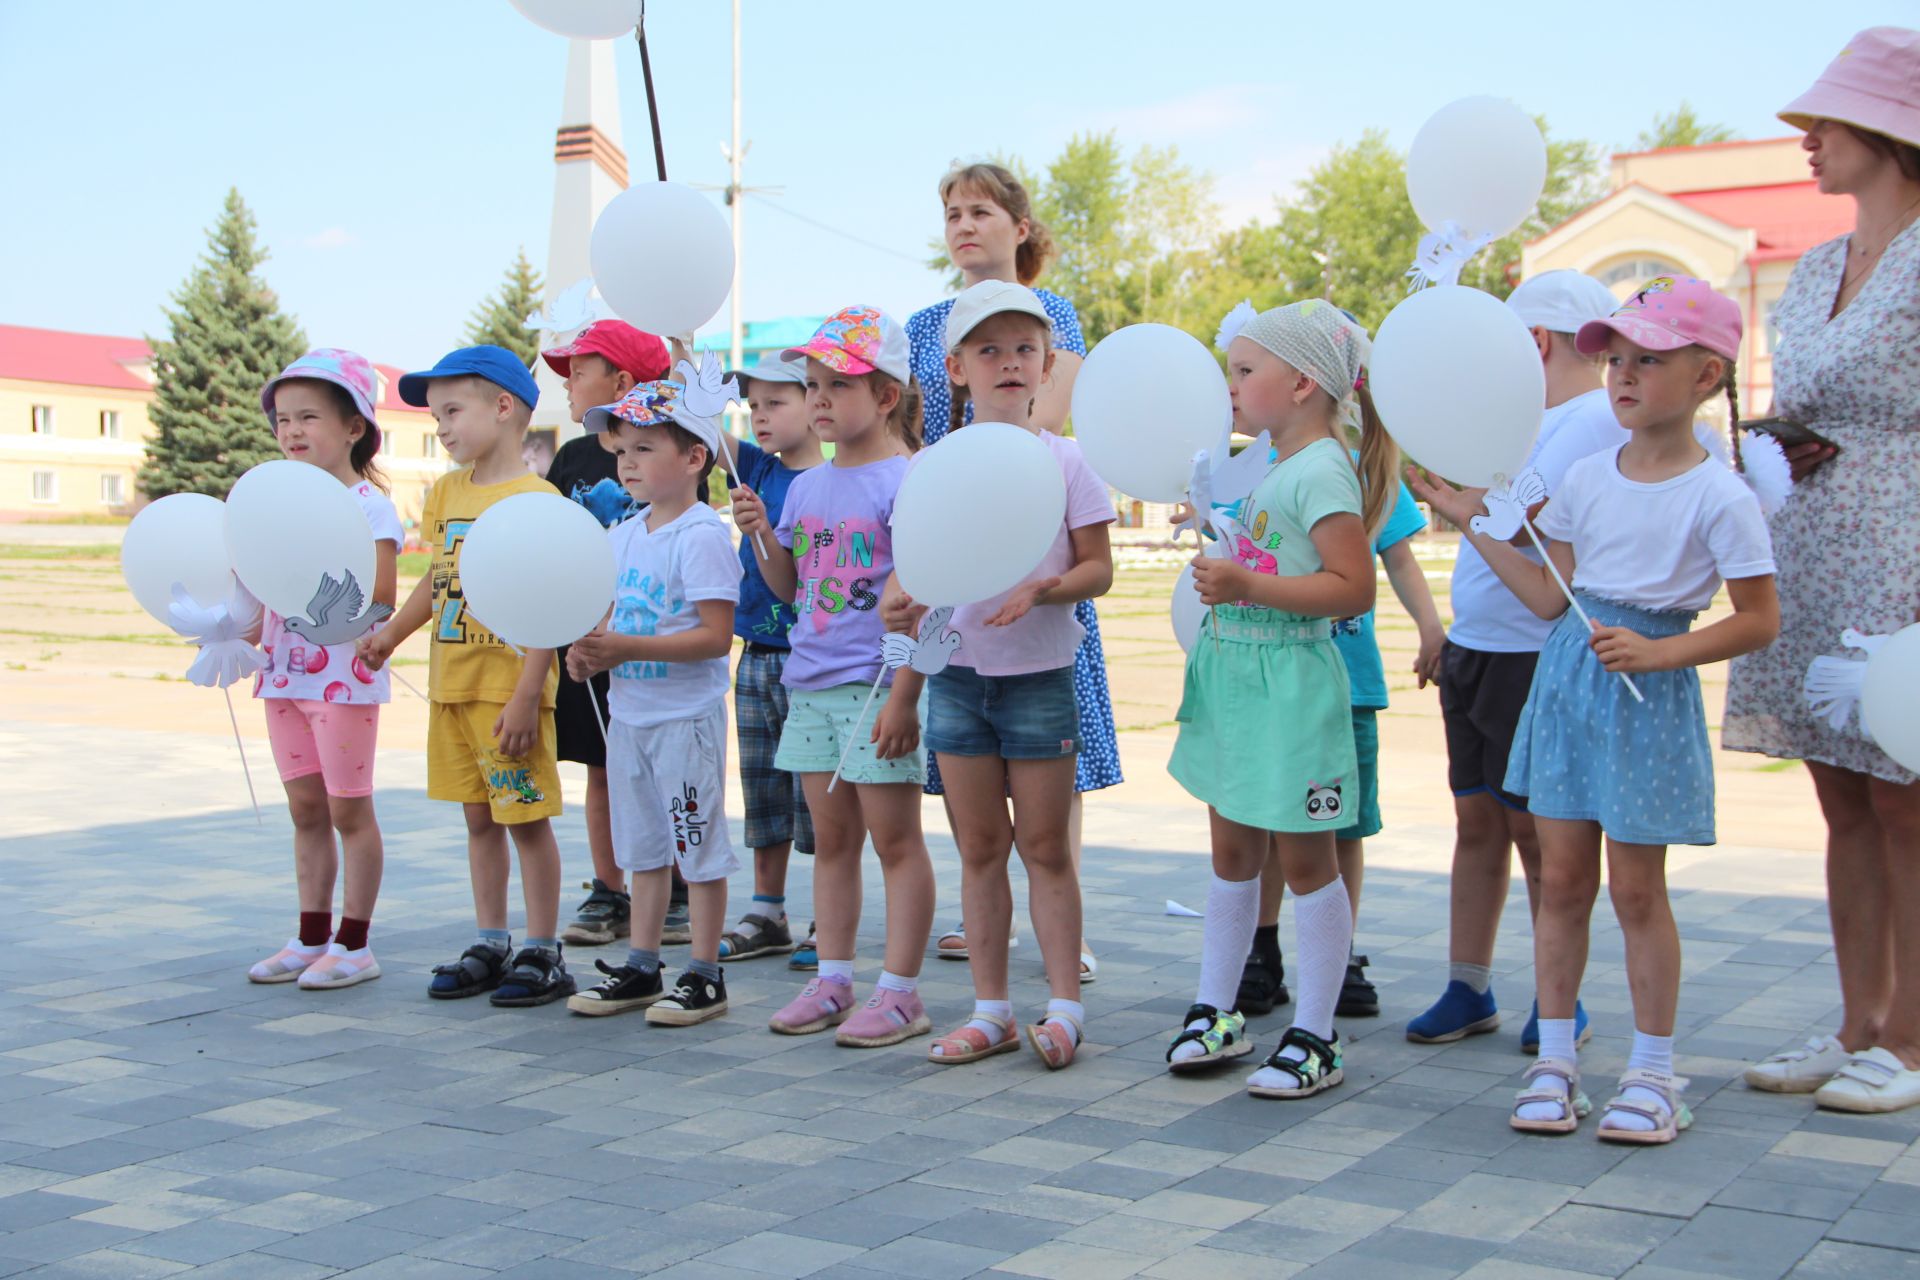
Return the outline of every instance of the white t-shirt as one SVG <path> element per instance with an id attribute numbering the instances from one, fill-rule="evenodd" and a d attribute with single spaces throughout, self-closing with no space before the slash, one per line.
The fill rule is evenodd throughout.
<path id="1" fill-rule="evenodd" d="M 390 675 L 385 668 L 373 672 L 357 659 L 353 643 L 317 647 L 298 635 L 286 633 L 281 616 L 266 610 L 260 643 L 270 663 L 256 678 L 255 697 L 363 704 L 387 703 L 390 696 Z M 394 504 L 370 482 L 362 481 L 351 489 L 367 519 L 376 545 L 383 541 L 393 543 L 397 552 L 405 536 Z M 363 584 L 369 595 L 373 584 Z"/>
<path id="2" fill-rule="evenodd" d="M 666 636 L 693 630 L 699 623 L 698 602 L 720 599 L 737 605 L 743 571 L 726 524 L 710 507 L 698 502 L 657 531 L 647 529 L 647 508 L 607 531 L 619 570 L 609 630 L 633 636 Z M 609 704 L 614 720 L 642 728 L 700 715 L 725 698 L 729 681 L 727 656 L 690 662 L 625 662 L 613 668 Z"/>
<path id="3" fill-rule="evenodd" d="M 1574 588 L 1613 601 L 1650 610 L 1700 611 L 1710 603 L 1723 578 L 1736 579 L 1774 574 L 1775 566 L 1768 529 L 1756 496 L 1736 474 L 1712 455 L 1681 475 L 1654 484 L 1634 481 L 1619 473 L 1617 448 L 1576 461 L 1535 522 L 1543 538 L 1571 543 L 1575 558 Z"/>

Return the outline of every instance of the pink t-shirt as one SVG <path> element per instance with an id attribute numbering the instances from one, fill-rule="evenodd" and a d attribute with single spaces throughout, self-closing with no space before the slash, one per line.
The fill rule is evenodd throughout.
<path id="1" fill-rule="evenodd" d="M 330 703 L 383 704 L 390 699 L 389 671 L 372 671 L 357 659 L 353 643 L 319 647 L 285 630 L 281 617 L 267 609 L 264 616 L 261 644 L 269 665 L 256 676 L 254 697 L 322 701 Z M 366 516 L 375 542 L 389 541 L 397 548 L 404 542 L 404 532 L 393 502 L 369 482 L 362 481 L 351 490 Z"/>
<path id="2" fill-rule="evenodd" d="M 989 627 L 985 621 L 998 613 L 1011 590 L 990 599 L 958 607 L 950 624 L 963 638 L 951 661 L 953 665 L 972 667 L 981 676 L 1014 676 L 1071 667 L 1085 634 L 1071 604 L 1039 605 L 1010 625 Z M 1066 513 L 1052 545 L 1027 581 L 1062 575 L 1075 564 L 1069 531 L 1116 520 L 1109 490 L 1087 464 L 1077 442 L 1043 431 L 1037 433 L 1061 470 L 1066 490 Z"/>

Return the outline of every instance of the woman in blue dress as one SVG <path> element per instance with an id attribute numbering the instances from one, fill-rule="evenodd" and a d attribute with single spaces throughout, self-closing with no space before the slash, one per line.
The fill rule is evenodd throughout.
<path id="1" fill-rule="evenodd" d="M 1015 176 L 1001 165 L 984 163 L 954 167 L 940 182 L 947 253 L 967 285 L 992 278 L 1033 286 L 1053 252 L 1047 228 L 1032 216 L 1029 194 Z M 1081 721 L 1081 749 L 1077 761 L 1075 798 L 1070 817 L 1070 844 L 1076 869 L 1080 862 L 1084 792 L 1115 786 L 1123 780 L 1097 616 L 1092 601 L 1078 603 L 1074 615 L 1087 632 L 1075 661 L 1075 685 Z M 905 326 L 911 345 L 912 369 L 923 393 L 925 442 L 933 445 L 954 425 L 952 393 L 945 364 L 944 327 L 954 299 L 946 299 L 914 313 Z M 1044 430 L 1060 431 L 1068 415 L 1072 385 L 1087 348 L 1071 302 L 1039 288 L 1035 289 L 1053 323 L 1052 345 L 1056 354 L 1053 372 L 1037 399 L 1033 421 Z M 937 954 L 954 960 L 968 957 L 962 925 L 941 936 Z M 927 793 L 943 794 L 938 768 L 929 752 Z M 1098 966 L 1083 940 L 1082 983 L 1091 982 Z M 971 420 L 972 404 L 963 405 L 963 421 Z"/>

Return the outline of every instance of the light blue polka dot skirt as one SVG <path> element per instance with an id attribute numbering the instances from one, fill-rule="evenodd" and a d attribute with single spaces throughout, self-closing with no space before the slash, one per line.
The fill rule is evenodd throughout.
<path id="1" fill-rule="evenodd" d="M 1636 702 L 1618 675 L 1606 671 L 1590 648 L 1587 628 L 1571 608 L 1561 618 L 1542 651 L 1516 732 L 1505 789 L 1528 798 L 1530 811 L 1539 818 L 1596 821 L 1608 837 L 1628 843 L 1710 845 L 1715 843 L 1713 771 L 1699 679 L 1695 668 L 1633 674 L 1645 702 Z M 1597 625 L 1626 627 L 1654 639 L 1688 632 L 1695 613 L 1652 611 L 1576 593 Z"/>

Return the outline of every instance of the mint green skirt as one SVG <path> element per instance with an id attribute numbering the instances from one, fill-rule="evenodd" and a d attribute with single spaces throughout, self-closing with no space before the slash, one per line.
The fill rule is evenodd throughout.
<path id="1" fill-rule="evenodd" d="M 1259 623 L 1216 617 L 1201 633 L 1187 662 L 1177 738 L 1168 772 L 1183 788 L 1231 821 L 1255 828 L 1292 833 L 1335 832 L 1349 826 L 1361 803 L 1347 670 L 1324 620 Z"/>

